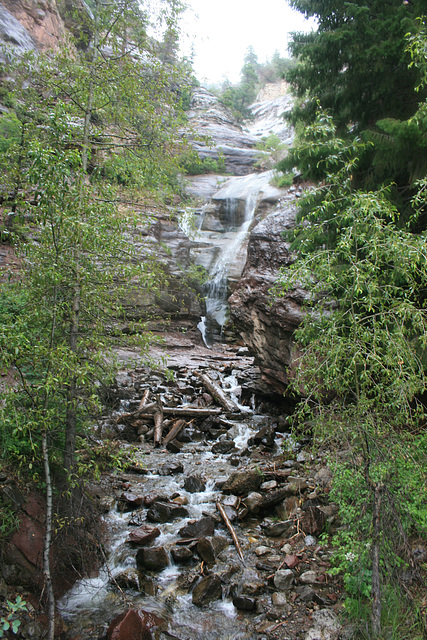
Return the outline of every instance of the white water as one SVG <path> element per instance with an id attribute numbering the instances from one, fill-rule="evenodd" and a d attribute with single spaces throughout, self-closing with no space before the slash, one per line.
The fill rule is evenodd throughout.
<path id="1" fill-rule="evenodd" d="M 258 192 L 252 192 L 248 194 L 245 204 L 245 211 L 243 223 L 227 245 L 226 244 L 218 257 L 213 267 L 211 274 L 211 279 L 208 284 L 206 298 L 206 316 L 209 321 L 214 321 L 220 328 L 221 333 L 228 317 L 228 305 L 227 301 L 229 292 L 228 281 L 230 269 L 239 253 L 248 234 L 249 229 L 254 217 L 258 199 Z"/>

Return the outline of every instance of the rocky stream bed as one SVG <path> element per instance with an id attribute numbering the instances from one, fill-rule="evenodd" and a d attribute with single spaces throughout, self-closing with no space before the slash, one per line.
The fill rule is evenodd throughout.
<path id="1" fill-rule="evenodd" d="M 308 438 L 296 440 L 290 435 L 285 406 L 262 399 L 256 392 L 257 370 L 245 349 L 221 346 L 215 351 L 198 346 L 199 360 L 189 366 L 171 358 L 172 378 L 143 367 L 119 374 L 114 391 L 117 401 L 115 410 L 103 419 L 96 437 L 119 438 L 123 447 L 136 447 L 135 464 L 125 472 L 104 479 L 109 493 L 101 498 L 108 541 L 107 561 L 96 575 L 78 582 L 58 603 L 69 640 L 91 639 L 172 638 L 183 640 L 207 639 L 270 638 L 315 640 L 352 637 L 339 623 L 341 585 L 328 575 L 331 551 L 319 538 L 326 527 L 330 530 L 336 526 L 336 509 L 328 500 L 332 475 L 326 463 L 326 452 L 310 453 Z M 162 420 L 162 436 L 157 430 Z"/>

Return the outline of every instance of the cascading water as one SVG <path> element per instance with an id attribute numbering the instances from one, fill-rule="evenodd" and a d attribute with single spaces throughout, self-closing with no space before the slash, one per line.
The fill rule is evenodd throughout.
<path id="1" fill-rule="evenodd" d="M 229 278 L 230 269 L 241 249 L 246 238 L 256 210 L 259 192 L 254 190 L 246 195 L 243 221 L 223 248 L 218 257 L 211 271 L 211 278 L 206 287 L 206 315 L 198 325 L 206 344 L 211 344 L 217 336 L 221 340 L 224 325 L 226 324 L 228 314 Z M 230 229 L 236 227 L 238 200 L 230 198 L 227 202 L 227 225 Z"/>

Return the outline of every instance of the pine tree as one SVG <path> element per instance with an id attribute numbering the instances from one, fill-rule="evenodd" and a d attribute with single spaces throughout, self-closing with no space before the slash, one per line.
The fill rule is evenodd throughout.
<path id="1" fill-rule="evenodd" d="M 301 102 L 293 112 L 293 119 L 309 123 L 314 121 L 317 104 L 330 112 L 341 131 L 350 125 L 361 130 L 384 118 L 406 119 L 415 113 L 419 99 L 415 89 L 419 76 L 415 68 L 408 69 L 409 57 L 406 51 L 406 33 L 416 31 L 416 18 L 422 14 L 425 8 L 423 0 L 404 2 L 400 0 L 357 0 L 352 2 L 308 0 L 291 0 L 290 5 L 308 17 L 315 17 L 318 22 L 318 30 L 309 34 L 295 33 L 289 50 L 299 60 L 299 64 L 288 72 L 287 76 Z"/>

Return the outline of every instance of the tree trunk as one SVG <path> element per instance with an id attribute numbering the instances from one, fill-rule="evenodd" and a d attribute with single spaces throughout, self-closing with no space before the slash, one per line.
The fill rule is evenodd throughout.
<path id="1" fill-rule="evenodd" d="M 373 535 L 372 558 L 372 617 L 371 615 L 373 637 L 378 638 L 381 634 L 381 591 L 380 562 L 380 546 L 381 524 L 381 501 L 383 488 L 381 484 L 376 484 L 373 494 L 374 503 L 373 504 Z"/>
<path id="2" fill-rule="evenodd" d="M 52 493 L 52 487 L 48 452 L 47 435 L 45 430 L 42 435 L 42 447 L 46 488 L 46 512 L 45 531 L 43 555 L 43 570 L 47 600 L 47 616 L 48 620 L 47 629 L 47 640 L 54 640 L 55 622 L 55 600 L 53 590 L 50 565 L 50 552 L 52 532 L 52 512 L 53 508 Z"/>
<path id="3" fill-rule="evenodd" d="M 206 388 L 213 396 L 220 405 L 224 407 L 226 411 L 230 413 L 239 412 L 240 410 L 236 404 L 229 398 L 226 395 L 219 385 L 214 382 L 210 377 L 205 374 L 202 374 L 196 371 L 196 375 L 200 378 Z"/>

